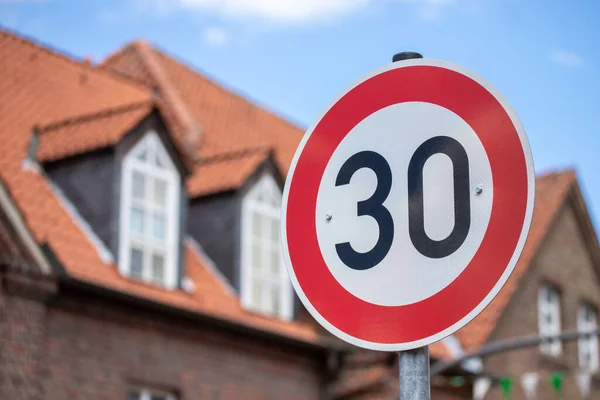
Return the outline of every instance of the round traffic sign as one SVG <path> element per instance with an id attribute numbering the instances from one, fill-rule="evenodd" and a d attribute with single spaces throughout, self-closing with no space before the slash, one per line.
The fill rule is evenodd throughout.
<path id="1" fill-rule="evenodd" d="M 385 66 L 362 78 L 339 96 L 303 137 L 291 165 L 284 190 L 282 210 L 282 243 L 285 262 L 296 293 L 313 317 L 333 334 L 355 345 L 376 350 L 399 351 L 427 345 L 453 333 L 474 318 L 497 294 L 512 272 L 524 245 L 532 218 L 535 182 L 532 158 L 524 129 L 507 101 L 485 80 L 460 66 L 441 61 L 415 59 Z"/>

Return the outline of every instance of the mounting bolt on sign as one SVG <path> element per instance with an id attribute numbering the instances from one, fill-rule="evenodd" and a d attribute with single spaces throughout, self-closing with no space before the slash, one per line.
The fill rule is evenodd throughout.
<path id="1" fill-rule="evenodd" d="M 379 68 L 356 81 L 339 95 L 307 131 L 299 145 L 288 173 L 283 196 L 281 233 L 284 259 L 295 290 L 310 314 L 332 334 L 354 345 L 380 351 L 404 351 L 421 348 L 452 334 L 470 321 L 488 305 L 505 283 L 515 266 L 525 243 L 533 212 L 535 179 L 532 158 L 526 134 L 516 114 L 503 96 L 486 80 L 463 67 L 449 62 L 422 58 L 418 53 L 398 53 L 391 64 Z M 425 349 L 406 360 L 406 369 L 428 357 Z M 402 399 L 427 398 L 424 394 L 405 395 Z"/>

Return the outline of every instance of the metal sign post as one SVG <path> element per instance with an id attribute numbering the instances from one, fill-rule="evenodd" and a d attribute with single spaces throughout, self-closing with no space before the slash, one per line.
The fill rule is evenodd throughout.
<path id="1" fill-rule="evenodd" d="M 430 400 L 430 370 L 429 345 L 415 349 L 406 351 L 402 351 L 398 353 L 399 359 L 399 400 Z"/>
<path id="2" fill-rule="evenodd" d="M 399 363 L 399 400 L 430 400 L 430 369 L 429 346 L 423 347 L 406 351 L 402 351 L 398 353 Z M 413 59 L 424 58 L 420 53 L 412 52 L 397 53 L 393 57 L 393 62 L 397 62 L 409 59 Z"/>

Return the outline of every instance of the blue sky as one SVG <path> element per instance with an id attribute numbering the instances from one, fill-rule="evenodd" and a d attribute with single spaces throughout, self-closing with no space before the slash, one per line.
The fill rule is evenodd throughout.
<path id="1" fill-rule="evenodd" d="M 600 2 L 590 0 L 219 0 L 0 0 L 0 24 L 23 33 L 71 54 L 98 61 L 131 39 L 144 38 L 231 88 L 303 126 L 309 125 L 335 95 L 348 84 L 363 74 L 390 61 L 395 52 L 407 50 L 419 51 L 427 57 L 447 60 L 464 65 L 487 78 L 507 97 L 521 118 L 530 139 L 537 172 L 575 166 L 595 221 L 600 219 L 600 156 L 600 138 L 596 119 L 600 113 L 600 29 L 598 25 Z"/>

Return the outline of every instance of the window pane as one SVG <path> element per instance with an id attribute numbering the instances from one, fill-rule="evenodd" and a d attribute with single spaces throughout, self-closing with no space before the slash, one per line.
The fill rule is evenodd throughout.
<path id="1" fill-rule="evenodd" d="M 254 237 L 261 237 L 262 228 L 261 224 L 263 219 L 261 215 L 257 212 L 253 212 L 252 215 L 252 233 Z"/>
<path id="2" fill-rule="evenodd" d="M 547 300 L 548 304 L 552 304 L 552 305 L 558 301 L 558 294 L 554 288 L 552 287 L 547 286 L 546 288 L 546 292 Z"/>
<path id="3" fill-rule="evenodd" d="M 280 252 L 278 247 L 276 247 L 272 249 L 271 254 L 271 271 L 272 273 L 274 278 L 278 278 L 279 277 L 280 267 Z"/>
<path id="4" fill-rule="evenodd" d="M 128 400 L 140 400 L 141 398 L 140 393 L 138 392 L 130 392 L 128 396 Z"/>
<path id="5" fill-rule="evenodd" d="M 151 400 L 166 400 L 167 398 L 166 396 L 162 395 L 152 395 L 151 398 Z"/>
<path id="6" fill-rule="evenodd" d="M 275 314 L 279 314 L 280 306 L 280 302 L 281 302 L 279 289 L 273 287 L 272 291 L 272 295 L 271 302 L 272 300 L 271 308 L 273 313 Z"/>
<path id="7" fill-rule="evenodd" d="M 147 157 L 147 150 L 145 147 L 143 150 L 139 152 L 136 156 L 137 159 L 144 161 L 146 161 Z"/>
<path id="8" fill-rule="evenodd" d="M 279 231 L 280 223 L 279 221 L 275 219 L 271 219 L 271 238 L 274 243 L 279 243 Z"/>
<path id="9" fill-rule="evenodd" d="M 145 195 L 145 176 L 142 174 L 134 170 L 133 175 L 133 198 L 138 199 L 144 199 Z"/>
<path id="10" fill-rule="evenodd" d="M 161 159 L 157 151 L 155 160 L 155 165 L 159 167 L 160 168 L 165 168 L 165 166 Z"/>
<path id="11" fill-rule="evenodd" d="M 158 205 L 164 207 L 166 204 L 167 182 L 157 179 L 155 180 L 154 191 L 154 202 Z"/>
<path id="12" fill-rule="evenodd" d="M 135 207 L 131 207 L 130 229 L 132 233 L 142 235 L 144 231 L 144 212 L 140 209 Z"/>
<path id="13" fill-rule="evenodd" d="M 592 326 L 595 321 L 595 313 L 594 311 L 590 306 L 586 307 L 586 321 L 591 324 Z"/>
<path id="14" fill-rule="evenodd" d="M 164 216 L 155 214 L 152 217 L 152 227 L 153 225 L 152 231 L 153 237 L 158 240 L 162 241 L 164 240 L 166 235 L 165 232 L 165 220 Z"/>
<path id="15" fill-rule="evenodd" d="M 142 277 L 143 265 L 143 252 L 140 250 L 135 248 L 131 248 L 130 258 L 130 272 L 133 277 L 140 278 Z"/>
<path id="16" fill-rule="evenodd" d="M 255 308 L 259 309 L 261 308 L 262 298 L 262 288 L 261 284 L 257 281 L 254 281 L 252 287 L 252 304 Z"/>
<path id="17" fill-rule="evenodd" d="M 253 271 L 257 272 L 260 271 L 261 267 L 261 259 L 260 255 L 261 251 L 260 240 L 258 239 L 253 238 L 252 242 L 252 267 Z"/>
<path id="18" fill-rule="evenodd" d="M 153 254 L 152 259 L 152 277 L 154 282 L 161 283 L 164 279 L 164 258 L 162 255 L 158 254 Z"/>

